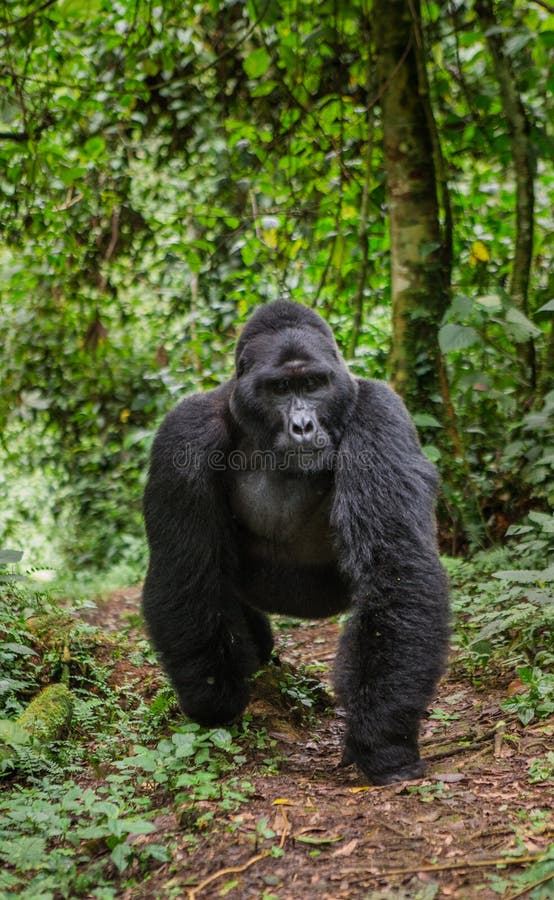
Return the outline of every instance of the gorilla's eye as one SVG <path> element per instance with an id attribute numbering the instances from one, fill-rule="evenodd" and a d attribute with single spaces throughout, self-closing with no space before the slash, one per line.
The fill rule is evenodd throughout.
<path id="1" fill-rule="evenodd" d="M 313 392 L 317 390 L 323 386 L 326 382 L 326 378 L 323 376 L 309 376 L 305 381 L 303 386 L 305 391 L 309 392 Z"/>
<path id="2" fill-rule="evenodd" d="M 291 384 L 289 379 L 279 379 L 271 383 L 271 388 L 274 394 L 283 395 L 289 393 L 291 389 Z"/>

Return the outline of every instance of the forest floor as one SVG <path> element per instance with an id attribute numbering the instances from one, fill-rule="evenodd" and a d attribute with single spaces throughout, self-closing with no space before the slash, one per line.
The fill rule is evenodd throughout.
<path id="1" fill-rule="evenodd" d="M 507 685 L 478 690 L 469 681 L 449 675 L 444 678 L 421 735 L 422 756 L 430 762 L 425 779 L 382 787 L 369 787 L 356 769 L 340 767 L 342 721 L 339 710 L 313 716 L 308 723 L 284 714 L 281 699 L 263 691 L 250 705 L 251 728 L 264 727 L 272 740 L 269 746 L 248 750 L 242 773 L 254 786 L 247 802 L 231 810 L 223 809 L 217 800 L 200 801 L 209 825 L 190 834 L 190 811 L 168 811 L 167 798 L 160 798 L 160 815 L 154 818 L 157 833 L 138 838 L 172 846 L 171 861 L 152 870 L 142 886 L 122 887 L 118 896 L 130 900 L 167 897 L 200 900 L 225 896 L 271 900 L 300 900 L 304 898 L 388 898 L 426 900 L 437 897 L 488 898 L 549 897 L 554 895 L 551 866 L 546 872 L 534 863 L 553 839 L 554 811 L 548 785 L 529 781 L 530 763 L 553 747 L 554 721 L 524 727 L 500 709 Z M 329 684 L 339 628 L 335 622 L 287 623 L 277 629 L 276 648 L 285 666 L 317 665 L 318 678 Z M 86 618 L 114 631 L 138 610 L 138 590 L 117 591 Z M 139 691 L 149 682 L 148 673 L 122 658 L 116 663 L 112 678 Z M 275 763 L 268 768 L 268 755 Z"/>

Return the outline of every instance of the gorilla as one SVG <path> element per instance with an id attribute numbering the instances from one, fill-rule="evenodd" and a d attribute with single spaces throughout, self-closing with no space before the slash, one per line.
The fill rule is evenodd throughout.
<path id="1" fill-rule="evenodd" d="M 343 764 L 355 763 L 375 785 L 421 777 L 425 769 L 418 750 L 418 727 L 444 667 L 448 640 L 448 588 L 438 556 L 434 508 L 438 477 L 421 450 L 415 430 L 401 399 L 383 382 L 352 377 L 341 356 L 330 328 L 316 312 L 290 300 L 261 305 L 245 326 L 236 346 L 236 375 L 216 389 L 186 397 L 165 418 L 154 441 L 143 509 L 151 557 L 143 593 L 143 610 L 150 637 L 186 715 L 207 726 L 229 723 L 239 718 L 249 700 L 249 677 L 270 659 L 273 642 L 268 612 L 316 619 L 350 611 L 337 654 L 335 688 L 347 716 Z"/>

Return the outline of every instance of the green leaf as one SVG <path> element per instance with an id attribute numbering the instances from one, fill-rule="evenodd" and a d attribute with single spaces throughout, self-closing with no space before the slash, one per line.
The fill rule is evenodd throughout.
<path id="1" fill-rule="evenodd" d="M 512 308 L 507 311 L 505 322 L 505 327 L 515 342 L 521 342 L 529 340 L 530 338 L 537 337 L 541 334 L 541 330 L 530 321 L 519 309 Z"/>
<path id="2" fill-rule="evenodd" d="M 312 845 L 322 845 L 340 841 L 344 839 L 342 835 L 318 837 L 306 835 L 295 836 L 295 841 Z"/>
<path id="3" fill-rule="evenodd" d="M 99 136 L 95 136 L 88 139 L 85 144 L 83 149 L 86 156 L 92 159 L 96 158 L 102 154 L 106 147 L 106 143 L 103 137 Z"/>
<path id="4" fill-rule="evenodd" d="M 518 584 L 524 584 L 540 582 L 549 582 L 554 581 L 554 566 L 550 566 L 546 569 L 542 570 L 528 570 L 524 569 L 520 570 L 502 570 L 493 573 L 493 577 L 503 580 L 509 581 Z"/>
<path id="5" fill-rule="evenodd" d="M 505 51 L 509 57 L 518 55 L 523 48 L 534 38 L 531 32 L 525 32 L 523 33 L 516 34 L 506 40 L 505 45 Z"/>
<path id="6" fill-rule="evenodd" d="M 250 78 L 256 78 L 260 77 L 268 70 L 271 60 L 269 55 L 265 48 L 259 48 L 259 49 L 252 51 L 249 55 L 243 62 L 243 66 L 246 73 Z"/>
<path id="7" fill-rule="evenodd" d="M 160 862 L 169 862 L 171 859 L 171 854 L 169 848 L 162 844 L 147 844 L 144 848 L 144 854 Z"/>
<path id="8" fill-rule="evenodd" d="M 119 872 L 123 872 L 129 864 L 133 851 L 131 847 L 124 843 L 118 843 L 112 850 L 110 855 Z"/>
<path id="9" fill-rule="evenodd" d="M 269 95 L 276 88 L 278 83 L 272 80 L 268 80 L 260 83 L 252 87 L 250 93 L 252 97 L 260 97 Z"/>
<path id="10" fill-rule="evenodd" d="M 529 520 L 539 525 L 542 531 L 549 534 L 554 534 L 554 515 L 551 515 L 537 511 L 531 511 L 528 515 Z"/>
<path id="11" fill-rule="evenodd" d="M 426 259 L 432 254 L 436 251 L 440 249 L 441 245 L 439 242 L 425 242 L 420 245 L 419 249 L 421 258 Z"/>
<path id="12" fill-rule="evenodd" d="M 12 642 L 2 642 L 2 650 L 11 653 L 18 655 L 26 655 L 31 656 L 36 655 L 36 651 L 33 648 L 23 644 Z"/>
<path id="13" fill-rule="evenodd" d="M 436 463 L 441 459 L 441 453 L 439 449 L 434 445 L 422 445 L 422 450 L 425 455 L 431 462 Z"/>
<path id="14" fill-rule="evenodd" d="M 0 840 L 0 858 L 9 864 L 22 871 L 40 868 L 44 863 L 46 855 L 46 840 L 41 837 L 35 836 L 25 836 L 19 835 L 15 840 Z"/>
<path id="15" fill-rule="evenodd" d="M 66 168 L 60 168 L 59 172 L 59 176 L 65 185 L 70 185 L 84 177 L 87 173 L 87 168 L 84 166 L 74 166 Z"/>
<path id="16" fill-rule="evenodd" d="M 19 679 L 8 678 L 6 677 L 4 678 L 0 678 L 0 695 L 13 691 L 24 689 L 29 687 L 28 683 Z"/>
<path id="17" fill-rule="evenodd" d="M 125 833 L 138 835 L 149 834 L 156 831 L 156 827 L 152 822 L 147 820 L 129 817 L 117 820 L 121 834 Z"/>
<path id="18" fill-rule="evenodd" d="M 474 300 L 475 303 L 486 308 L 491 310 L 495 309 L 500 309 L 502 306 L 502 301 L 500 296 L 495 294 L 490 294 L 477 297 Z"/>
<path id="19" fill-rule="evenodd" d="M 468 348 L 478 342 L 479 336 L 477 332 L 473 327 L 460 325 L 451 323 L 447 323 L 440 328 L 439 333 L 439 343 L 441 351 L 443 354 Z"/>
<path id="20" fill-rule="evenodd" d="M 7 719 L 0 719 L 0 741 L 12 747 L 16 747 L 30 742 L 31 738 L 30 733 L 15 722 Z"/>
<path id="21" fill-rule="evenodd" d="M 211 741 L 216 747 L 224 749 L 232 744 L 233 738 L 231 734 L 228 730 L 222 728 L 218 728 L 211 732 L 210 737 Z"/>
<path id="22" fill-rule="evenodd" d="M 549 31 L 545 31 L 538 35 L 539 40 L 542 42 L 547 49 L 554 49 L 554 31 L 550 30 Z"/>
<path id="23" fill-rule="evenodd" d="M 431 414 L 427 413 L 417 413 L 412 416 L 414 422 L 418 428 L 441 428 L 442 426 L 441 422 L 437 418 Z"/>
<path id="24" fill-rule="evenodd" d="M 19 562 L 23 556 L 23 552 L 19 551 L 11 550 L 0 550 L 0 565 L 2 565 Z"/>
<path id="25" fill-rule="evenodd" d="M 545 312 L 554 312 L 554 299 L 549 301 L 537 310 L 538 313 Z"/>
<path id="26" fill-rule="evenodd" d="M 530 707 L 523 708 L 518 714 L 520 720 L 523 725 L 526 725 L 530 723 L 534 716 L 534 709 Z"/>

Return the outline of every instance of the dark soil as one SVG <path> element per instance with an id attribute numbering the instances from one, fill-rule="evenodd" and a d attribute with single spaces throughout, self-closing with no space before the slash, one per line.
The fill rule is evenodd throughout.
<path id="1" fill-rule="evenodd" d="M 554 721 L 523 727 L 499 708 L 506 695 L 506 685 L 476 690 L 469 681 L 447 676 L 442 682 L 430 717 L 424 724 L 421 737 L 422 755 L 430 762 L 425 780 L 382 787 L 370 787 L 353 767 L 340 768 L 342 722 L 339 711 L 320 716 L 309 726 L 283 716 L 282 702 L 259 689 L 250 708 L 254 723 L 262 722 L 276 744 L 248 762 L 246 776 L 256 787 L 251 800 L 233 813 L 222 811 L 216 802 L 204 804 L 215 813 L 210 829 L 192 836 L 175 815 L 159 815 L 157 833 L 148 838 L 175 846 L 172 862 L 155 870 L 141 888 L 124 889 L 120 895 L 126 900 L 172 897 L 203 900 L 224 896 L 276 900 L 363 898 L 488 898 L 530 896 L 515 883 L 500 885 L 525 870 L 552 840 L 554 832 L 551 785 L 529 782 L 528 771 L 533 760 L 553 747 Z M 276 632 L 280 660 L 291 665 L 323 663 L 320 677 L 328 682 L 340 627 L 333 622 L 295 624 Z M 138 590 L 119 591 L 87 618 L 114 629 L 138 610 Z M 119 662 L 113 676 L 120 682 L 138 677 L 132 666 Z M 280 757 L 277 774 L 260 774 L 262 757 Z M 140 672 L 146 695 L 159 680 L 159 671 Z M 260 834 L 260 823 L 264 818 L 275 837 Z M 542 889 L 546 898 L 552 881 Z"/>

